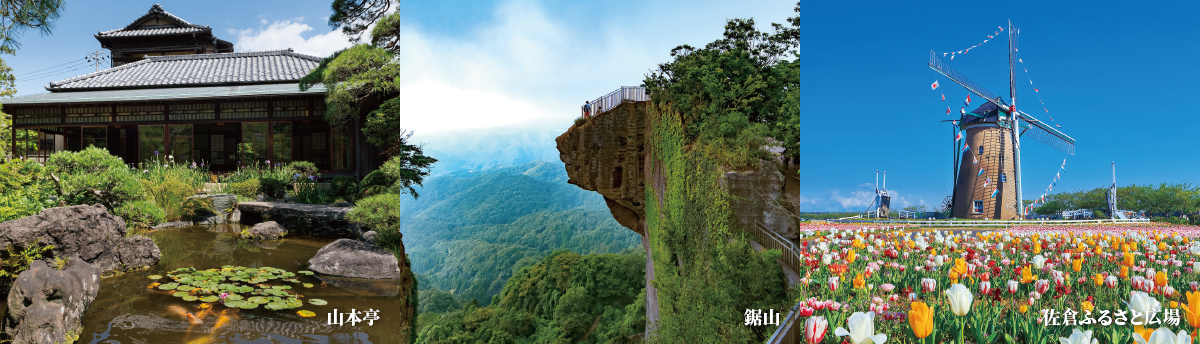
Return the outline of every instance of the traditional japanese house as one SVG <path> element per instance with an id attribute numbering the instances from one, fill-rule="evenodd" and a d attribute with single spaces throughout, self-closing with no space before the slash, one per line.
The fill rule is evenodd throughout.
<path id="1" fill-rule="evenodd" d="M 4 112 L 13 116 L 13 157 L 43 160 L 57 151 L 77 151 L 90 146 L 103 147 L 130 165 L 165 157 L 206 164 L 212 172 L 231 171 L 249 164 L 284 164 L 294 161 L 309 161 L 330 175 L 363 175 L 379 165 L 378 151 L 364 142 L 356 126 L 335 131 L 324 120 L 324 87 L 318 86 L 302 92 L 297 81 L 319 65 L 321 58 L 288 51 L 233 52 L 233 44 L 213 37 L 211 27 L 188 23 L 154 5 L 149 12 L 123 28 L 96 33 L 95 37 L 112 53 L 112 68 L 50 83 L 47 92 L 0 101 Z"/>

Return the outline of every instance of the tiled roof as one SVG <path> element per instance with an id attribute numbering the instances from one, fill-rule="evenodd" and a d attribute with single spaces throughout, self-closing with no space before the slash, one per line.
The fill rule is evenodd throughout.
<path id="1" fill-rule="evenodd" d="M 96 34 L 96 37 L 119 37 L 142 36 L 158 35 L 181 34 L 203 32 L 211 31 L 211 27 L 204 25 L 200 25 L 192 24 L 163 10 L 160 5 L 155 4 L 147 13 L 123 28 L 106 31 L 102 31 Z M 138 24 L 152 17 L 157 17 L 155 16 L 164 18 L 178 25 L 178 27 L 167 27 L 139 29 Z"/>
<path id="2" fill-rule="evenodd" d="M 36 94 L 0 100 L 3 105 L 28 105 L 51 104 L 91 103 L 148 101 L 163 101 L 191 99 L 235 98 L 253 96 L 270 96 L 308 94 L 317 95 L 323 94 L 325 90 L 323 85 L 318 84 L 306 91 L 300 91 L 298 82 L 281 84 L 248 85 L 195 87 L 185 87 L 150 89 L 129 89 L 71 92 L 53 92 Z"/>
<path id="3" fill-rule="evenodd" d="M 160 56 L 148 56 L 142 60 L 101 71 L 51 83 L 46 89 L 52 91 L 67 91 L 135 88 L 152 88 L 213 85 L 252 84 L 296 82 L 318 66 L 322 58 L 296 53 L 289 49 L 276 51 Z"/>

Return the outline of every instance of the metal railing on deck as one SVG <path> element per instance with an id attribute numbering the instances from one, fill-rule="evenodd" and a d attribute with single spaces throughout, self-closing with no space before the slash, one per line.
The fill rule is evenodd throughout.
<path id="1" fill-rule="evenodd" d="M 783 254 L 780 259 L 790 267 L 795 273 L 799 274 L 798 268 L 803 265 L 803 260 L 800 255 L 800 251 L 792 241 L 765 227 L 761 222 L 756 221 L 750 232 L 761 245 L 765 249 L 775 249 L 780 250 Z M 769 339 L 766 343 L 771 344 L 788 344 L 797 343 L 797 332 L 794 325 L 798 317 L 797 309 L 800 303 L 797 303 L 788 314 L 784 320 L 778 326 L 776 331 Z"/>
<path id="2" fill-rule="evenodd" d="M 623 86 L 618 89 L 604 96 L 598 98 L 582 107 L 581 106 L 582 117 L 586 118 L 595 116 L 612 109 L 626 101 L 648 101 L 649 98 L 644 87 L 628 86 Z"/>

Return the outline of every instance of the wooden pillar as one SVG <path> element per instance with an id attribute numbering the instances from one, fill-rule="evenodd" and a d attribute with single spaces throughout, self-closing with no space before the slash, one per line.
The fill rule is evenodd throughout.
<path id="1" fill-rule="evenodd" d="M 267 161 L 275 158 L 274 154 L 273 127 L 274 122 L 272 122 L 274 111 L 274 100 L 266 100 L 267 110 L 267 143 L 266 141 L 267 149 Z M 268 164 L 269 169 L 271 164 Z"/>

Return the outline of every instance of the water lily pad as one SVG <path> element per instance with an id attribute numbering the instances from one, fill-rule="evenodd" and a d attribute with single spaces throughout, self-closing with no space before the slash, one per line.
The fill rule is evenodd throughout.
<path id="1" fill-rule="evenodd" d="M 164 284 L 159 286 L 158 289 L 163 290 L 172 290 L 176 289 L 179 285 L 176 283 L 167 283 L 169 284 Z"/>
<path id="2" fill-rule="evenodd" d="M 303 287 L 306 288 L 312 288 L 314 285 L 310 283 L 303 283 Z"/>
<path id="3" fill-rule="evenodd" d="M 314 274 L 312 271 L 303 270 L 296 272 L 298 273 L 311 276 Z"/>
<path id="4" fill-rule="evenodd" d="M 245 309 L 253 309 L 258 307 L 260 305 L 257 303 L 243 301 L 239 301 L 238 308 Z"/>
<path id="5" fill-rule="evenodd" d="M 180 283 L 186 284 L 190 284 L 194 282 L 190 277 L 183 277 L 176 280 Z"/>
<path id="6" fill-rule="evenodd" d="M 164 276 L 158 275 L 151 275 L 147 278 L 154 280 L 158 280 L 162 278 Z"/>
<path id="7" fill-rule="evenodd" d="M 247 293 L 253 291 L 254 289 L 253 287 L 245 286 L 239 286 L 236 291 L 242 293 Z"/>
<path id="8" fill-rule="evenodd" d="M 291 286 L 281 285 L 279 286 L 273 286 L 272 289 L 280 289 L 284 290 L 293 288 Z"/>
<path id="9" fill-rule="evenodd" d="M 320 299 L 309 299 L 308 301 L 310 304 L 320 306 L 327 305 L 327 301 Z"/>
<path id="10" fill-rule="evenodd" d="M 176 297 L 181 297 L 189 295 L 187 292 L 179 291 L 172 294 Z"/>
<path id="11" fill-rule="evenodd" d="M 237 294 L 228 294 L 226 298 L 226 300 L 235 300 L 233 301 L 241 300 L 245 297 L 242 296 Z"/>
<path id="12" fill-rule="evenodd" d="M 174 289 L 181 291 L 190 291 L 196 288 L 196 287 L 189 285 L 179 285 Z"/>
<path id="13" fill-rule="evenodd" d="M 195 296 L 190 295 L 186 295 L 181 298 L 185 301 L 189 301 L 189 302 L 198 300 L 199 299 Z"/>
<path id="14" fill-rule="evenodd" d="M 241 303 L 238 301 L 226 301 L 223 305 L 229 308 L 238 308 L 238 305 Z"/>
<path id="15" fill-rule="evenodd" d="M 269 302 L 271 301 L 266 298 L 261 296 L 255 296 L 247 299 L 248 302 L 251 302 L 260 304 L 264 304 Z"/>
<path id="16" fill-rule="evenodd" d="M 274 302 L 264 305 L 264 308 L 272 310 L 277 310 L 290 308 L 287 304 L 279 302 Z"/>
<path id="17" fill-rule="evenodd" d="M 296 313 L 302 317 L 314 317 L 315 315 L 315 313 L 311 311 L 305 310 L 301 310 Z"/>
<path id="18" fill-rule="evenodd" d="M 200 301 L 208 303 L 216 302 L 217 301 L 221 299 L 217 296 L 207 296 L 200 298 Z"/>

